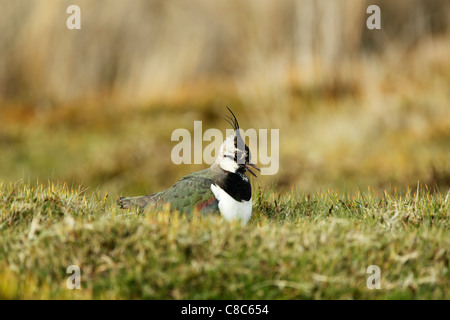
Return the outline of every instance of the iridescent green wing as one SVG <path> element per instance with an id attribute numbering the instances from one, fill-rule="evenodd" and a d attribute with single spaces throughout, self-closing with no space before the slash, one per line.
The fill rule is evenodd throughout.
<path id="1" fill-rule="evenodd" d="M 214 195 L 211 190 L 211 184 L 214 183 L 209 172 L 205 170 L 191 174 L 181 179 L 174 185 L 172 187 L 161 193 L 160 198 L 164 203 L 170 203 L 171 209 L 186 213 L 191 213 L 195 207 L 202 214 L 215 213 L 219 213 L 218 203 Z"/>

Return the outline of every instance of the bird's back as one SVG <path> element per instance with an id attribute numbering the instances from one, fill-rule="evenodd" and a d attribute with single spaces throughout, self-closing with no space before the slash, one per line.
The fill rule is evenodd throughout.
<path id="1" fill-rule="evenodd" d="M 139 197 L 122 197 L 117 201 L 122 208 L 127 208 L 135 206 L 143 210 L 151 207 L 157 208 L 165 204 L 170 204 L 171 210 L 177 210 L 186 213 L 191 213 L 195 208 L 204 214 L 213 213 L 219 213 L 218 202 L 211 190 L 211 184 L 218 180 L 223 173 L 213 168 L 209 168 L 204 170 L 192 173 L 182 178 L 171 187 L 161 192 Z"/>

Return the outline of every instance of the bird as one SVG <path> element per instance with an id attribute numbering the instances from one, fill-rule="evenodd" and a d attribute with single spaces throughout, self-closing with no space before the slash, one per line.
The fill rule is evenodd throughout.
<path id="1" fill-rule="evenodd" d="M 251 184 L 246 174 L 247 172 L 256 177 L 258 176 L 250 169 L 261 170 L 251 162 L 251 153 L 240 133 L 239 123 L 233 112 L 227 107 L 230 113 L 225 120 L 233 127 L 233 133 L 227 137 L 218 150 L 217 156 L 214 162 L 209 168 L 186 175 L 179 180 L 171 187 L 163 191 L 139 197 L 118 197 L 117 204 L 123 209 L 136 207 L 142 211 L 150 208 L 157 209 L 168 204 L 171 211 L 175 210 L 181 213 L 192 213 L 195 209 L 203 215 L 214 214 L 219 214 L 227 221 L 238 221 L 245 225 L 250 220 L 252 211 L 252 195 Z"/>

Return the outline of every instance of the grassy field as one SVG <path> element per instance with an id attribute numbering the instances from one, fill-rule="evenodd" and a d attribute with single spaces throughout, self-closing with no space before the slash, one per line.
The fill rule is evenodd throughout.
<path id="1" fill-rule="evenodd" d="M 0 175 L 0 298 L 196 298 L 353 299 L 376 298 L 449 299 L 450 96 L 450 2 L 446 0 L 376 0 L 381 9 L 381 30 L 367 29 L 367 0 L 257 0 L 177 1 L 151 0 L 80 0 L 82 30 L 66 29 L 66 9 L 73 1 L 34 0 L 0 1 Z M 253 179 L 253 218 L 246 227 L 228 224 L 216 217 L 190 219 L 166 213 L 120 211 L 113 203 L 118 196 L 142 195 L 163 190 L 188 173 L 206 168 L 206 164 L 174 165 L 170 153 L 178 142 L 170 141 L 173 131 L 181 128 L 193 132 L 195 120 L 203 121 L 203 131 L 214 127 L 224 132 L 229 126 L 223 119 L 228 105 L 237 116 L 242 129 L 279 129 L 279 172 Z M 67 266 L 80 265 L 82 273 L 82 290 L 67 290 Z M 381 268 L 381 290 L 369 290 L 366 285 L 370 264 Z"/>
<path id="2" fill-rule="evenodd" d="M 323 194 L 304 194 L 294 192 L 288 195 L 270 191 L 254 190 L 254 215 L 247 227 L 228 223 L 216 216 L 202 217 L 197 214 L 191 217 L 165 213 L 123 211 L 106 204 L 106 195 L 79 188 L 73 189 L 57 184 L 31 185 L 18 183 L 0 186 L 0 298 L 61 298 L 69 298 L 222 299 L 448 299 L 450 294 L 450 237 L 449 228 L 450 206 L 450 193 L 433 192 L 423 187 L 401 193 L 392 191 L 379 194 L 369 190 L 343 196 L 333 192 Z M 68 290 L 66 268 L 71 265 L 78 265 L 81 270 L 81 290 Z M 366 272 L 369 265 L 378 265 L 381 271 L 381 289 L 369 290 L 365 284 L 369 276 Z"/>

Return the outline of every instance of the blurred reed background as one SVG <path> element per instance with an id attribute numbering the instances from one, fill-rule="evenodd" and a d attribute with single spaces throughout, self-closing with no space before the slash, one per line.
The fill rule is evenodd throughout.
<path id="1" fill-rule="evenodd" d="M 107 191 L 114 197 L 119 193 L 145 193 L 167 187 L 184 174 L 200 169 L 207 165 L 174 165 L 170 158 L 172 148 L 171 133 L 177 128 L 193 129 L 193 120 L 204 120 L 203 130 L 214 127 L 226 130 L 227 124 L 222 118 L 228 105 L 238 115 L 242 128 L 280 129 L 280 172 L 274 176 L 263 176 L 253 183 L 262 186 L 276 184 L 284 189 L 297 188 L 304 193 L 334 188 L 344 191 L 361 189 L 415 186 L 419 182 L 447 190 L 450 184 L 450 2 L 446 0 L 401 0 L 397 1 L 323 0 L 286 1 L 264 0 L 245 1 L 229 0 L 208 1 L 80 0 L 0 0 L 0 181 L 46 181 L 50 179 Z M 371 3 L 381 7 L 382 30 L 366 29 L 366 9 Z M 82 30 L 66 29 L 66 7 L 76 3 L 81 9 Z"/>

